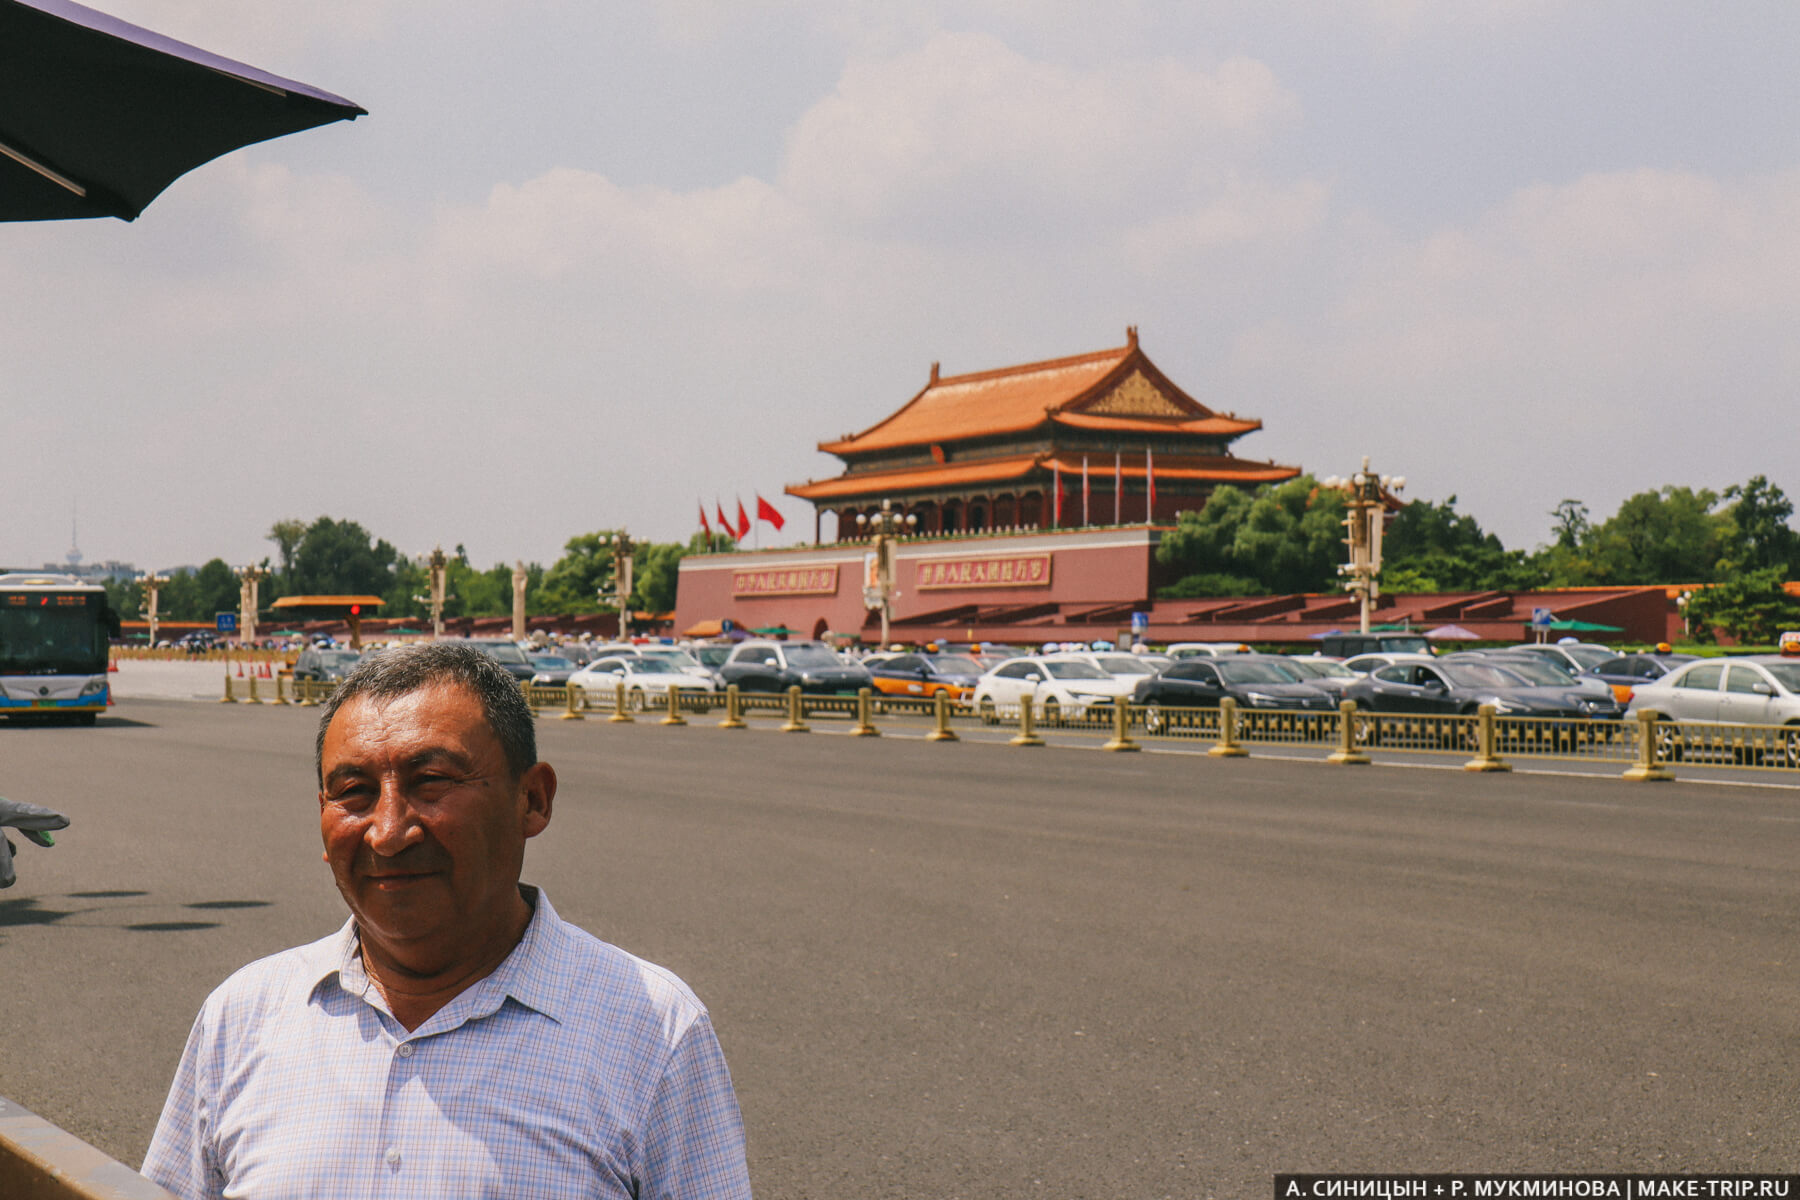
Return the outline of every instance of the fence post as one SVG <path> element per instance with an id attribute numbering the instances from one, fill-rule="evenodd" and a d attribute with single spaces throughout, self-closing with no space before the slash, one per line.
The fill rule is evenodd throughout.
<path id="1" fill-rule="evenodd" d="M 1657 741 L 1659 723 L 1654 714 L 1646 710 L 1638 713 L 1638 737 L 1637 758 L 1635 764 L 1622 774 L 1623 779 L 1635 781 L 1667 781 L 1675 779 L 1673 774 L 1664 766 Z"/>
<path id="2" fill-rule="evenodd" d="M 1101 746 L 1103 750 L 1115 752 L 1133 752 L 1141 750 L 1140 745 L 1131 739 L 1129 732 L 1130 708 L 1128 697 L 1118 697 L 1113 706 L 1113 737 Z"/>
<path id="3" fill-rule="evenodd" d="M 810 727 L 805 723 L 802 696 L 802 690 L 799 685 L 793 685 L 788 690 L 787 722 L 780 727 L 781 732 L 798 733 L 810 732 Z"/>
<path id="4" fill-rule="evenodd" d="M 1495 707 L 1490 704 L 1481 704 L 1478 709 L 1477 740 L 1477 756 L 1464 765 L 1464 770 L 1472 772 L 1507 772 L 1512 770 L 1510 765 L 1498 757 L 1496 750 L 1497 744 L 1497 720 Z"/>
<path id="5" fill-rule="evenodd" d="M 275 689 L 275 698 L 271 703 L 278 705 L 289 705 L 289 700 L 283 697 L 283 677 L 280 673 L 276 673 L 274 677 Z"/>
<path id="6" fill-rule="evenodd" d="M 742 729 L 747 727 L 741 715 L 741 696 L 737 683 L 727 684 L 725 696 L 725 718 L 719 722 L 719 729 Z"/>
<path id="7" fill-rule="evenodd" d="M 586 720 L 580 708 L 585 704 L 585 690 L 572 682 L 566 682 L 565 711 L 560 715 L 559 720 Z"/>
<path id="8" fill-rule="evenodd" d="M 959 737 L 949 726 L 949 698 L 947 692 L 940 690 L 935 694 L 934 713 L 934 728 L 926 736 L 926 740 L 937 741 L 959 741 Z"/>
<path id="9" fill-rule="evenodd" d="M 872 705 L 870 688 L 859 688 L 857 695 L 856 724 L 850 732 L 851 736 L 860 737 L 875 737 L 880 735 L 880 731 L 872 724 L 871 715 Z"/>
<path id="10" fill-rule="evenodd" d="M 531 681 L 527 679 L 520 679 L 519 684 L 522 695 L 528 710 L 534 718 L 538 715 Z"/>
<path id="11" fill-rule="evenodd" d="M 1219 741 L 1208 752 L 1211 757 L 1240 757 L 1247 756 L 1247 752 L 1237 741 L 1237 704 L 1231 696 L 1224 696 L 1220 703 L 1220 716 Z"/>
<path id="12" fill-rule="evenodd" d="M 317 702 L 312 697 L 311 680 L 296 677 L 293 681 L 293 685 L 297 698 L 296 702 L 298 706 L 305 707 L 317 706 Z"/>
<path id="13" fill-rule="evenodd" d="M 253 669 L 248 677 L 249 683 L 248 690 L 249 694 L 246 703 L 259 705 L 263 703 L 258 694 L 258 677 Z"/>
<path id="14" fill-rule="evenodd" d="M 224 677 L 224 695 L 219 703 L 236 703 L 238 702 L 233 692 L 233 682 L 228 665 Z"/>
<path id="15" fill-rule="evenodd" d="M 635 720 L 628 711 L 626 686 L 622 678 L 616 684 L 614 713 L 607 719 L 611 723 L 631 723 Z"/>
<path id="16" fill-rule="evenodd" d="M 1357 707 L 1354 701 L 1346 699 L 1339 704 L 1339 747 L 1328 757 L 1327 762 L 1342 765 L 1369 765 L 1371 761 L 1368 755 L 1356 747 L 1355 730 Z"/>
<path id="17" fill-rule="evenodd" d="M 667 690 L 667 715 L 658 723 L 665 726 L 685 726 L 688 722 L 680 715 L 680 688 L 672 683 Z"/>
<path id="18" fill-rule="evenodd" d="M 1045 745 L 1043 739 L 1035 733 L 1035 726 L 1032 696 L 1021 696 L 1019 733 L 1009 741 L 1011 745 L 1023 747 L 1041 747 Z"/>

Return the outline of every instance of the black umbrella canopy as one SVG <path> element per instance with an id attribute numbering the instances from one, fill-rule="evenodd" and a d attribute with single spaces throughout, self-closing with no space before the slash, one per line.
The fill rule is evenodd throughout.
<path id="1" fill-rule="evenodd" d="M 249 144 L 364 114 L 361 106 L 326 92 L 199 49 L 66 0 L 0 0 L 0 220 L 19 221 L 111 216 L 131 221 L 176 178 L 211 159 Z"/>

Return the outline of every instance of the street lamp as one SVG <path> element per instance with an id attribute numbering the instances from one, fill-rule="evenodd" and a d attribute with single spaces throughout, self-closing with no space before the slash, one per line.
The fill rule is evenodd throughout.
<path id="1" fill-rule="evenodd" d="M 158 594 L 161 587 L 170 582 L 169 577 L 158 575 L 152 571 L 138 577 L 137 582 L 144 587 L 147 598 L 147 605 L 143 612 L 148 622 L 150 647 L 154 648 L 157 642 L 158 620 Z"/>
<path id="2" fill-rule="evenodd" d="M 524 640 L 526 624 L 526 596 L 528 573 L 522 561 L 516 560 L 515 568 L 512 574 L 513 598 L 513 634 L 515 641 Z"/>
<path id="3" fill-rule="evenodd" d="M 629 638 L 628 623 L 628 605 L 633 586 L 634 547 L 625 530 L 619 530 L 615 536 L 613 544 L 614 553 L 612 575 L 609 582 L 619 614 L 618 638 L 621 642 Z M 607 586 L 602 586 L 597 597 L 603 602 L 607 602 Z M 515 571 L 515 589 L 519 588 L 520 571 Z M 516 591 L 516 596 L 523 593 Z"/>
<path id="4" fill-rule="evenodd" d="M 439 545 L 426 560 L 429 582 L 428 595 L 414 595 L 412 600 L 427 606 L 432 622 L 433 640 L 440 640 L 443 634 L 442 613 L 448 599 L 453 598 L 447 594 L 447 559 Z"/>
<path id="5" fill-rule="evenodd" d="M 1358 596 L 1360 604 L 1360 633 L 1370 633 L 1370 615 L 1373 604 L 1380 594 L 1377 578 L 1381 568 L 1381 550 L 1386 510 L 1384 493 L 1404 490 L 1406 481 L 1404 476 L 1379 476 L 1370 472 L 1368 456 L 1364 456 L 1361 469 L 1349 479 L 1333 476 L 1322 481 L 1321 486 L 1346 493 L 1346 539 L 1350 561 L 1338 567 L 1338 573 L 1346 578 L 1344 589 Z"/>
<path id="6" fill-rule="evenodd" d="M 893 597 L 899 594 L 893 586 L 892 542 L 894 538 L 917 527 L 916 514 L 902 514 L 894 510 L 890 500 L 884 499 L 879 510 L 873 516 L 863 513 L 857 513 L 856 523 L 860 531 L 866 531 L 873 535 L 873 548 L 865 559 L 864 601 L 866 607 L 878 607 L 880 615 L 880 646 L 885 647 L 888 642 Z"/>

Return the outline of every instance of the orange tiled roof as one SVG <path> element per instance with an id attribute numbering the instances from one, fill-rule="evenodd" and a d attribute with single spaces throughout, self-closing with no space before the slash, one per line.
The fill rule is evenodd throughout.
<path id="1" fill-rule="evenodd" d="M 1170 383 L 1139 349 L 1134 329 L 1125 347 L 970 374 L 938 378 L 935 373 L 931 382 L 901 409 L 873 427 L 841 440 L 819 444 L 821 451 L 841 455 L 1025 431 L 1053 421 L 1082 428 L 1211 434 L 1240 434 L 1260 428 L 1260 421 L 1248 421 L 1213 413 Z M 1119 415 L 1070 411 L 1131 374 L 1134 368 L 1152 380 L 1177 411 L 1169 416 Z"/>
<path id="2" fill-rule="evenodd" d="M 380 596 L 358 595 L 290 595 L 276 600 L 272 603 L 271 608 L 346 606 L 356 605 L 377 606 L 384 604 L 384 600 Z"/>
<path id="3" fill-rule="evenodd" d="M 1061 466 L 1067 487 L 1080 476 L 1081 456 L 1064 453 L 1014 456 L 941 466 L 935 465 L 874 472 L 862 472 L 785 488 L 787 494 L 814 501 L 840 499 L 877 494 L 960 487 L 1022 479 L 1036 471 L 1049 471 L 1053 464 Z M 1228 456 L 1176 456 L 1155 461 L 1156 478 L 1248 483 L 1279 482 L 1299 475 L 1299 468 L 1243 460 Z M 1113 463 L 1090 458 L 1090 478 L 1103 479 L 1113 472 Z M 1127 460 L 1122 467 L 1124 476 L 1140 480 L 1145 474 L 1145 463 L 1140 455 L 1135 464 Z"/>

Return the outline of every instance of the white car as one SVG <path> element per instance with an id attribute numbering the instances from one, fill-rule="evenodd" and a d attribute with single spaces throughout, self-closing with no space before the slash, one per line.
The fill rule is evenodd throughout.
<path id="1" fill-rule="evenodd" d="M 705 693 L 709 699 L 719 690 L 714 680 L 684 673 L 666 662 L 650 659 L 635 659 L 615 654 L 598 658 L 570 677 L 570 685 L 581 688 L 590 704 L 608 705 L 615 700 L 620 683 L 625 685 L 627 709 L 640 712 L 653 705 L 666 705 L 670 686 L 678 687 L 683 693 Z M 706 711 L 707 705 L 703 700 L 700 711 Z"/>
<path id="2" fill-rule="evenodd" d="M 1214 657 L 1227 655 L 1249 653 L 1250 649 L 1247 644 L 1232 642 L 1185 642 L 1168 645 L 1165 652 L 1170 658 L 1177 660 L 1193 657 Z"/>
<path id="3" fill-rule="evenodd" d="M 1685 723 L 1784 726 L 1793 728 L 1793 734 L 1784 733 L 1781 744 L 1791 757 L 1788 765 L 1800 765 L 1800 659 L 1766 655 L 1727 659 L 1714 658 L 1694 660 L 1656 680 L 1635 686 L 1626 714 L 1628 720 L 1646 711 L 1661 719 Z"/>
<path id="4" fill-rule="evenodd" d="M 674 667 L 679 671 L 695 678 L 705 680 L 717 685 L 719 681 L 718 674 L 687 650 L 676 646 L 651 644 L 635 648 L 640 661 L 662 661 Z"/>
<path id="5" fill-rule="evenodd" d="M 1114 676 L 1083 659 L 1093 656 L 1071 653 L 1014 658 L 990 670 L 978 680 L 970 702 L 985 723 L 992 724 L 1017 712 L 1023 698 L 1030 697 L 1045 723 L 1053 725 L 1063 720 L 1076 720 L 1110 711 L 1116 703 L 1127 702 L 1140 675 Z"/>
<path id="6" fill-rule="evenodd" d="M 1129 679 L 1134 683 L 1140 678 L 1157 673 L 1172 660 L 1158 656 L 1134 655 L 1126 651 L 1115 652 L 1101 651 L 1073 651 L 1056 656 L 1060 658 L 1088 663 L 1110 676 Z"/>

